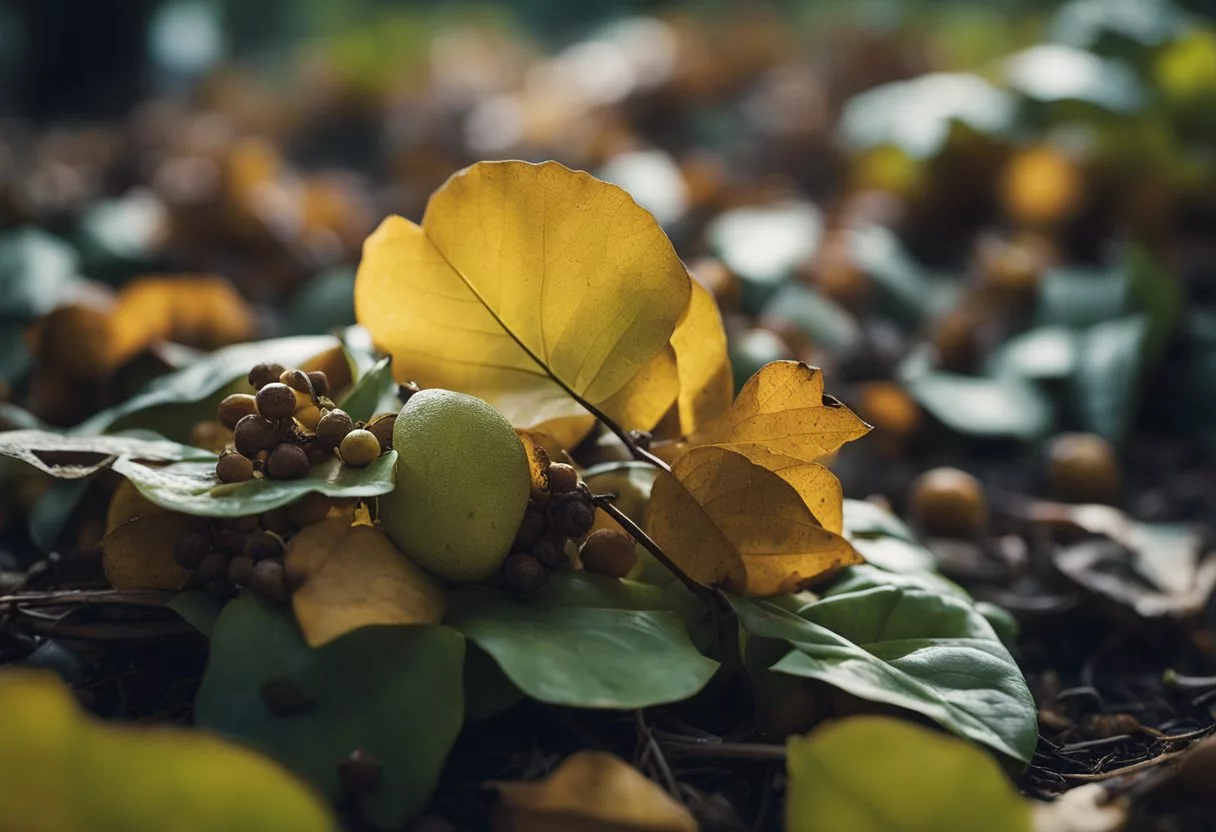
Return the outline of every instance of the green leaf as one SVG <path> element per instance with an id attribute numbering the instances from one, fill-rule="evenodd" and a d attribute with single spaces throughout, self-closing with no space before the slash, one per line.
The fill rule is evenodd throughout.
<path id="1" fill-rule="evenodd" d="M 83 279 L 79 274 L 79 256 L 69 244 L 33 226 L 24 226 L 0 236 L 0 320 L 22 322 L 40 317 L 61 304 Z"/>
<path id="2" fill-rule="evenodd" d="M 1085 428 L 1116 444 L 1122 441 L 1138 400 L 1139 383 L 1148 325 L 1145 317 L 1136 315 L 1096 324 L 1080 336 L 1078 362 L 1073 377 L 1073 387 L 1080 419 Z"/>
<path id="3" fill-rule="evenodd" d="M 392 374 L 391 358 L 386 358 L 379 361 L 364 374 L 340 403 L 340 407 L 356 421 L 366 421 L 376 414 L 383 412 L 398 412 L 402 405 L 396 394 L 397 386 Z"/>
<path id="4" fill-rule="evenodd" d="M 186 460 L 215 459 L 209 452 L 172 442 L 146 432 L 106 436 L 80 436 L 32 429 L 0 432 L 0 455 L 20 461 L 59 479 L 70 480 L 85 478 L 120 461 L 136 459 L 159 462 Z"/>
<path id="5" fill-rule="evenodd" d="M 828 829 L 860 832 L 1031 832 L 1031 810 L 991 757 L 974 748 L 932 730 L 887 717 L 863 716 L 827 724 L 807 736 L 791 738 L 787 744 L 787 777 L 786 832 L 821 832 Z"/>
<path id="6" fill-rule="evenodd" d="M 760 315 L 767 321 L 788 323 L 814 343 L 821 346 L 833 355 L 845 357 L 854 354 L 860 345 L 862 337 L 861 328 L 851 313 L 826 296 L 801 282 L 791 282 L 783 286 L 765 306 Z"/>
<path id="7" fill-rule="evenodd" d="M 509 709 L 524 699 L 524 695 L 506 676 L 492 657 L 473 643 L 467 643 L 466 648 L 466 658 L 463 675 L 465 710 L 465 722 L 470 723 L 486 719 Z"/>
<path id="8" fill-rule="evenodd" d="M 1055 268 L 1047 271 L 1039 281 L 1038 321 L 1044 325 L 1057 325 L 1074 329 L 1088 327 L 1122 315 L 1127 311 L 1127 283 L 1120 274 L 1107 268 L 1095 269 Z"/>
<path id="9" fill-rule="evenodd" d="M 304 284 L 291 300 L 284 313 L 284 332 L 289 335 L 304 335 L 329 332 L 355 323 L 354 299 L 355 272 L 348 266 L 332 268 L 313 277 Z"/>
<path id="10" fill-rule="evenodd" d="M 822 236 L 822 216 L 820 210 L 810 202 L 790 201 L 769 206 L 737 208 L 720 214 L 709 223 L 705 232 L 712 249 L 727 267 L 740 278 L 742 286 L 742 302 L 745 309 L 754 314 L 759 312 L 783 284 L 791 278 L 797 266 L 813 254 Z"/>
<path id="11" fill-rule="evenodd" d="M 1029 383 L 1013 376 L 974 377 L 931 370 L 904 380 L 905 389 L 923 408 L 948 428 L 963 434 L 982 437 L 1012 437 L 1029 440 L 1042 436 L 1050 430 L 1053 418 L 1051 402 L 1042 392 Z"/>
<path id="12" fill-rule="evenodd" d="M 843 506 L 844 535 L 867 562 L 885 570 L 898 573 L 932 572 L 937 568 L 936 560 L 932 553 L 920 543 L 910 529 L 898 517 L 867 501 L 845 499 Z"/>
<path id="13" fill-rule="evenodd" d="M 1066 378 L 1072 374 L 1077 362 L 1076 334 L 1062 326 L 1042 326 L 1027 331 L 1008 340 L 991 355 L 987 364 L 988 374 L 998 376 L 1008 374 L 1031 380 Z"/>
<path id="14" fill-rule="evenodd" d="M 939 303 L 940 288 L 906 249 L 895 233 L 884 227 L 874 225 L 850 230 L 848 237 L 849 250 L 855 262 L 889 299 L 888 309 L 896 316 L 909 323 L 917 321 Z"/>
<path id="15" fill-rule="evenodd" d="M 845 583 L 796 615 L 771 602 L 729 597 L 745 629 L 755 637 L 785 640 L 794 648 L 770 668 L 774 671 L 821 681 L 864 699 L 903 708 L 924 715 L 950 731 L 987 746 L 1023 763 L 1030 761 L 1037 742 L 1037 717 L 1034 702 L 1018 667 L 985 618 L 964 598 L 927 588 L 921 581 L 871 570 L 852 569 L 854 586 Z"/>
<path id="16" fill-rule="evenodd" d="M 49 554 L 54 550 L 65 527 L 88 490 L 91 481 L 87 479 L 76 479 L 56 482 L 42 495 L 29 511 L 28 528 L 31 539 L 42 553 Z"/>
<path id="17" fill-rule="evenodd" d="M 1181 322 L 1184 300 L 1183 289 L 1179 281 L 1156 261 L 1148 250 L 1140 245 L 1132 245 L 1125 254 L 1124 259 L 1129 298 L 1134 309 L 1145 313 L 1148 330 L 1145 337 L 1145 355 L 1151 361 L 1158 359 Z"/>
<path id="18" fill-rule="evenodd" d="M 588 708 L 640 708 L 687 699 L 700 691 L 716 671 L 717 663 L 703 656 L 693 644 L 680 618 L 691 611 L 685 598 L 660 587 L 577 574 L 554 575 L 543 589 L 525 601 L 516 601 L 496 591 L 481 588 L 460 590 L 450 596 L 448 623 L 492 656 L 510 680 L 528 696 L 552 704 Z"/>
<path id="19" fill-rule="evenodd" d="M 267 753 L 320 788 L 333 801 L 341 796 L 337 764 L 358 748 L 381 762 L 380 783 L 357 800 L 363 814 L 379 826 L 397 828 L 425 807 L 437 783 L 443 763 L 460 730 L 463 716 L 462 675 L 464 640 L 458 633 L 444 626 L 369 627 L 357 630 L 315 650 L 307 647 L 290 616 L 247 596 L 228 602 L 212 633 L 210 661 L 196 700 L 195 723 L 239 739 Z M 277 702 L 278 716 L 271 712 L 266 701 Z"/>
<path id="20" fill-rule="evenodd" d="M 74 429 L 75 434 L 93 434 L 113 431 L 117 428 L 135 426 L 141 421 L 149 421 L 145 411 L 168 406 L 203 402 L 246 376 L 253 366 L 262 362 L 276 362 L 288 367 L 297 366 L 338 345 L 338 340 L 332 336 L 302 336 L 239 344 L 221 349 L 178 371 L 156 379 L 139 393 L 121 404 L 97 414 Z"/>
<path id="21" fill-rule="evenodd" d="M 1003 60 L 1004 77 L 1012 87 L 1030 98 L 1043 102 L 1076 101 L 1087 103 L 1115 112 L 1131 112 L 1141 107 L 1146 97 L 1143 87 L 1131 68 L 1121 61 L 1103 58 L 1089 52 L 1061 44 L 1038 44 L 1013 55 Z"/>
<path id="22" fill-rule="evenodd" d="M 194 589 L 180 592 L 166 605 L 184 620 L 205 636 L 210 638 L 223 606 L 214 596 L 202 590 Z"/>
<path id="23" fill-rule="evenodd" d="M 203 517 L 241 517 L 259 513 L 290 504 L 309 492 L 317 492 L 336 498 L 377 496 L 393 490 L 396 452 L 391 450 L 364 469 L 347 467 L 335 458 L 314 466 L 307 477 L 296 480 L 278 480 L 260 478 L 237 484 L 220 484 L 215 475 L 215 456 L 204 462 L 184 462 L 161 467 L 152 467 L 128 458 L 119 459 L 113 466 L 114 471 L 129 479 L 145 498 L 164 508 Z"/>

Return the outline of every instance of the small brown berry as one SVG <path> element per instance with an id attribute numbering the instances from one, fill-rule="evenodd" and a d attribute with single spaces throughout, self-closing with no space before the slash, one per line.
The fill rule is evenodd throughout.
<path id="1" fill-rule="evenodd" d="M 588 571 L 616 578 L 625 578 L 637 563 L 637 553 L 634 541 L 629 535 L 613 529 L 600 529 L 591 534 L 580 549 L 580 555 L 584 568 Z"/>
<path id="2" fill-rule="evenodd" d="M 268 559 L 257 562 L 254 567 L 251 582 L 251 587 L 258 596 L 269 602 L 280 603 L 287 599 L 287 590 L 282 562 L 276 559 Z"/>
<path id="3" fill-rule="evenodd" d="M 229 600 L 236 596 L 237 590 L 230 582 L 222 578 L 206 582 L 204 588 L 212 597 L 222 602 Z"/>
<path id="4" fill-rule="evenodd" d="M 248 378 L 249 383 L 255 390 L 259 390 L 269 384 L 276 383 L 279 379 L 284 370 L 283 366 L 276 363 L 262 363 L 253 367 L 250 372 Z"/>
<path id="5" fill-rule="evenodd" d="M 319 522 L 325 518 L 332 505 L 332 499 L 326 495 L 318 492 L 309 492 L 294 503 L 287 507 L 287 517 L 295 527 L 304 527 Z"/>
<path id="6" fill-rule="evenodd" d="M 530 548 L 530 553 L 549 569 L 562 570 L 569 565 L 569 559 L 565 551 L 565 540 L 551 537 L 543 537 Z"/>
<path id="7" fill-rule="evenodd" d="M 988 509 L 983 487 L 974 476 L 954 468 L 943 467 L 930 470 L 917 477 L 910 486 L 908 508 L 914 523 L 927 535 L 943 537 L 972 537 L 982 532 L 987 525 Z"/>
<path id="8" fill-rule="evenodd" d="M 198 569 L 200 565 L 210 552 L 210 543 L 204 535 L 196 532 L 188 532 L 181 535 L 174 544 L 174 558 L 177 564 L 185 569 L 192 570 Z"/>
<path id="9" fill-rule="evenodd" d="M 547 474 L 550 493 L 555 495 L 568 493 L 576 490 L 579 482 L 579 477 L 576 469 L 565 463 L 551 463 L 547 469 Z"/>
<path id="10" fill-rule="evenodd" d="M 310 381 L 311 381 L 313 390 L 318 397 L 327 395 L 330 391 L 328 377 L 323 371 L 312 371 L 307 374 Z"/>
<path id="11" fill-rule="evenodd" d="M 525 512 L 513 544 L 513 550 L 526 550 L 532 547 L 543 535 L 547 526 L 545 513 L 537 508 L 529 507 Z"/>
<path id="12" fill-rule="evenodd" d="M 226 428 L 233 430 L 239 421 L 246 416 L 258 413 L 255 396 L 247 394 L 233 394 L 225 398 L 220 404 L 217 410 L 217 420 Z"/>
<path id="13" fill-rule="evenodd" d="M 341 786 L 344 792 L 351 795 L 365 794 L 377 786 L 381 779 L 382 767 L 378 759 L 362 749 L 357 749 L 338 764 L 338 772 Z"/>
<path id="14" fill-rule="evenodd" d="M 225 578 L 228 572 L 229 565 L 226 557 L 218 552 L 212 552 L 203 559 L 197 570 L 199 579 L 205 583 Z"/>
<path id="15" fill-rule="evenodd" d="M 1119 462 L 1114 450 L 1106 440 L 1094 434 L 1078 433 L 1064 433 L 1053 438 L 1047 445 L 1047 472 L 1050 490 L 1057 499 L 1081 503 L 1114 503 L 1122 492 L 1122 477 Z"/>
<path id="16" fill-rule="evenodd" d="M 260 452 L 272 449 L 277 442 L 277 432 L 275 424 L 260 415 L 248 415 L 239 421 L 234 431 L 234 443 L 237 451 L 247 457 L 253 457 Z"/>
<path id="17" fill-rule="evenodd" d="M 230 557 L 244 552 L 247 544 L 247 535 L 234 527 L 226 525 L 218 525 L 213 528 L 211 536 L 212 544 L 216 550 Z"/>
<path id="18" fill-rule="evenodd" d="M 398 385 L 397 392 L 397 398 L 404 405 L 413 394 L 421 391 L 420 386 L 415 382 L 411 381 L 404 384 Z"/>
<path id="19" fill-rule="evenodd" d="M 544 584 L 548 575 L 548 571 L 535 556 L 525 553 L 516 553 L 509 556 L 503 564 L 503 575 L 506 586 L 513 591 L 521 593 L 531 593 Z"/>
<path id="20" fill-rule="evenodd" d="M 250 556 L 246 555 L 239 555 L 231 560 L 228 565 L 228 580 L 233 584 L 237 586 L 245 586 L 249 584 L 253 576 L 254 562 Z"/>
<path id="21" fill-rule="evenodd" d="M 551 503 L 549 509 L 549 526 L 556 532 L 571 538 L 580 538 L 591 530 L 594 524 L 594 510 L 590 504 L 581 499 L 564 499 Z"/>
<path id="22" fill-rule="evenodd" d="M 368 424 L 367 430 L 377 437 L 383 454 L 393 449 L 393 436 L 397 414 L 385 414 L 374 417 Z"/>
<path id="23" fill-rule="evenodd" d="M 298 369 L 288 369 L 283 372 L 279 378 L 279 382 L 298 392 L 305 393 L 311 398 L 313 391 L 312 381 L 307 373 Z"/>
<path id="24" fill-rule="evenodd" d="M 295 391 L 283 383 L 271 383 L 260 389 L 256 398 L 257 407 L 260 414 L 267 419 L 276 420 L 292 416 L 297 408 L 297 401 Z"/>
<path id="25" fill-rule="evenodd" d="M 340 409 L 333 409 L 323 414 L 316 425 L 316 433 L 317 439 L 320 444 L 329 448 L 334 448 L 339 446 L 344 438 L 354 429 L 354 423 L 351 417 L 344 411 Z"/>
<path id="26" fill-rule="evenodd" d="M 284 545 L 282 539 L 273 533 L 265 531 L 256 531 L 249 536 L 245 552 L 255 561 L 282 555 Z"/>
<path id="27" fill-rule="evenodd" d="M 239 483 L 249 481 L 253 476 L 253 463 L 249 458 L 239 453 L 234 452 L 223 454 L 217 462 L 216 471 L 218 479 L 224 483 Z"/>
<path id="28" fill-rule="evenodd" d="M 297 445 L 284 443 L 278 446 L 271 454 L 267 462 L 267 474 L 274 479 L 284 480 L 301 479 L 308 475 L 310 468 L 309 462 L 305 451 Z"/>
<path id="29" fill-rule="evenodd" d="M 359 468 L 365 467 L 375 461 L 381 455 L 381 446 L 379 440 L 370 431 L 363 429 L 357 429 L 352 431 L 343 439 L 339 448 L 339 453 L 344 463 L 349 466 Z"/>
<path id="30" fill-rule="evenodd" d="M 296 532 L 296 527 L 290 520 L 286 507 L 280 507 L 264 513 L 259 517 L 261 528 L 268 532 L 272 532 L 282 538 L 289 537 Z"/>

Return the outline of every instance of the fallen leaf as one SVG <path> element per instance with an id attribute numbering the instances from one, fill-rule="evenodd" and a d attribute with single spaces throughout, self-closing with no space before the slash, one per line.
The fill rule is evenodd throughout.
<path id="1" fill-rule="evenodd" d="M 214 458 L 209 453 L 154 436 L 79 436 L 39 430 L 0 431 L 0 455 L 18 460 L 60 479 L 81 479 L 110 466 L 120 459 L 166 462 Z"/>
<path id="2" fill-rule="evenodd" d="M 827 724 L 807 736 L 792 738 L 787 744 L 786 832 L 820 832 L 834 829 L 856 832 L 1031 832 L 1030 810 L 993 758 L 965 742 L 923 727 L 887 717 L 861 716 Z"/>
<path id="3" fill-rule="evenodd" d="M 1049 803 L 1037 802 L 1032 805 L 1032 832 L 1119 832 L 1127 823 L 1128 808 L 1126 799 L 1111 796 L 1103 783 L 1089 783 L 1070 790 Z"/>
<path id="4" fill-rule="evenodd" d="M 1200 613 L 1216 590 L 1216 556 L 1209 556 L 1195 565 L 1189 585 L 1180 586 L 1171 580 L 1172 588 L 1154 586 L 1137 567 L 1135 558 L 1113 541 L 1094 540 L 1061 549 L 1053 555 L 1053 564 L 1065 576 L 1090 592 L 1129 608 L 1143 618 L 1190 618 Z"/>
<path id="5" fill-rule="evenodd" d="M 202 531 L 203 523 L 200 519 L 174 511 L 135 518 L 119 525 L 105 535 L 102 541 L 103 568 L 107 579 L 115 589 L 181 589 L 190 574 L 177 564 L 174 558 L 174 544 L 185 533 Z"/>
<path id="6" fill-rule="evenodd" d="M 235 832 L 328 832 L 337 826 L 328 809 L 313 791 L 273 762 L 248 749 L 203 732 L 164 727 L 128 727 L 97 722 L 82 713 L 68 688 L 49 672 L 8 669 L 0 673 L 0 731 L 6 739 L 0 748 L 0 774 L 6 786 L 0 792 L 0 826 L 25 832 L 87 832 L 104 829 L 138 832 L 231 830 Z"/>
<path id="7" fill-rule="evenodd" d="M 546 779 L 535 782 L 501 782 L 495 784 L 501 797 L 501 804 L 494 828 L 503 832 L 697 832 L 699 826 L 687 809 L 635 769 L 613 754 L 596 751 L 580 751 L 568 757 Z"/>
<path id="8" fill-rule="evenodd" d="M 382 349 L 393 355 L 396 378 L 464 391 L 486 398 L 518 427 L 542 429 L 568 448 L 589 430 L 594 418 L 567 394 L 568 389 L 632 429 L 650 429 L 676 399 L 678 383 L 669 341 L 691 298 L 691 280 L 660 226 L 624 190 L 552 162 L 537 165 L 513 161 L 476 164 L 455 175 L 430 198 L 421 226 L 395 216 L 387 218 L 366 241 L 355 287 L 356 316 Z"/>
<path id="9" fill-rule="evenodd" d="M 677 403 L 681 434 L 690 435 L 706 429 L 729 409 L 733 392 L 732 372 L 727 350 L 727 340 L 720 313 L 713 297 L 701 284 L 694 281 L 689 305 L 670 340 L 675 353 L 679 385 Z"/>
<path id="10" fill-rule="evenodd" d="M 662 474 L 653 485 L 648 520 L 650 536 L 689 577 L 707 586 L 721 586 L 735 593 L 758 596 L 789 593 L 808 582 L 838 568 L 860 562 L 860 557 L 840 534 L 824 528 L 807 504 L 817 497 L 799 490 L 819 478 L 793 465 L 775 473 L 732 450 L 713 446 L 694 448 L 677 460 L 670 475 Z"/>
<path id="11" fill-rule="evenodd" d="M 305 577 L 303 585 L 292 594 L 292 606 L 301 630 L 310 647 L 320 647 L 360 627 L 395 624 L 436 624 L 442 619 L 445 605 L 443 590 L 438 584 L 397 549 L 383 532 L 370 525 L 351 525 L 347 518 L 336 517 L 308 526 L 291 539 L 285 553 L 286 568 Z"/>

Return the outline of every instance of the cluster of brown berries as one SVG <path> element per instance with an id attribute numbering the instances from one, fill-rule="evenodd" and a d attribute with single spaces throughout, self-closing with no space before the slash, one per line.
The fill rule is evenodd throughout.
<path id="1" fill-rule="evenodd" d="M 220 600 L 230 599 L 241 589 L 248 588 L 269 603 L 282 603 L 303 581 L 303 576 L 286 569 L 283 557 L 287 542 L 300 528 L 321 521 L 328 513 L 333 502 L 328 496 L 313 492 L 306 495 L 292 505 L 258 515 L 236 518 L 211 520 L 201 530 L 184 533 L 174 543 L 174 557 L 179 566 L 192 572 L 191 584 L 201 587 Z"/>
<path id="2" fill-rule="evenodd" d="M 232 394 L 219 403 L 217 421 L 232 432 L 232 446 L 222 451 L 216 469 L 217 478 L 223 483 L 241 483 L 258 476 L 282 480 L 300 479 L 307 476 L 312 466 L 337 455 L 345 465 L 360 468 L 370 464 L 391 447 L 395 415 L 388 414 L 375 418 L 370 424 L 355 421 L 328 398 L 329 383 L 325 373 L 282 368 L 279 364 L 265 363 L 254 366 L 247 379 L 257 394 Z"/>
<path id="3" fill-rule="evenodd" d="M 577 552 L 585 570 L 623 578 L 633 568 L 637 557 L 632 538 L 618 531 L 603 529 L 592 532 L 595 522 L 595 507 L 590 490 L 572 466 L 562 463 L 549 463 L 546 469 L 545 487 L 533 491 L 511 550 L 502 567 L 502 581 L 510 590 L 521 593 L 533 592 L 545 583 L 550 572 L 570 570 L 574 561 L 569 550 L 576 543 L 582 543 Z"/>

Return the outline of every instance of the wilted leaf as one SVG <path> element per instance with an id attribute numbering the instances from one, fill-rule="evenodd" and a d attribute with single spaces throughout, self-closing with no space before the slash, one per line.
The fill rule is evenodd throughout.
<path id="1" fill-rule="evenodd" d="M 215 462 L 183 462 L 155 468 L 126 458 L 119 459 L 113 466 L 114 471 L 130 480 L 143 496 L 153 503 L 168 509 L 198 516 L 215 517 L 244 517 L 290 504 L 309 492 L 317 492 L 333 497 L 373 497 L 393 490 L 396 452 L 390 451 L 362 470 L 351 468 L 334 459 L 313 466 L 307 477 L 296 480 L 277 480 L 261 478 L 237 484 L 220 484 L 215 475 Z"/>
<path id="2" fill-rule="evenodd" d="M 730 407 L 733 390 L 731 367 L 727 352 L 727 340 L 721 317 L 713 296 L 700 284 L 694 281 L 689 306 L 670 339 L 675 353 L 680 387 L 677 400 L 681 433 L 687 435 L 704 430 Z"/>
<path id="3" fill-rule="evenodd" d="M 827 724 L 807 736 L 792 738 L 787 744 L 788 787 L 785 832 L 819 832 L 826 829 L 862 832 L 1031 832 L 1030 810 L 994 759 L 965 743 L 920 726 L 885 717 L 862 716 Z"/>
<path id="4" fill-rule="evenodd" d="M 308 526 L 292 538 L 286 550 L 285 567 L 304 576 L 304 584 L 292 594 L 292 606 L 306 641 L 313 647 L 320 647 L 362 626 L 399 624 L 437 624 L 442 619 L 445 601 L 442 588 L 396 548 L 384 533 L 370 525 L 351 525 L 346 517 L 336 517 Z"/>
<path id="5" fill-rule="evenodd" d="M 689 577 L 707 586 L 721 586 L 733 592 L 756 596 L 791 592 L 807 582 L 839 568 L 861 561 L 846 539 L 826 528 L 812 512 L 817 495 L 802 493 L 801 475 L 814 476 L 807 464 L 797 464 L 774 473 L 741 454 L 722 447 L 696 447 L 677 460 L 670 475 L 662 474 L 653 486 L 648 521 L 650 536 Z"/>
<path id="6" fill-rule="evenodd" d="M 607 752 L 581 751 L 570 756 L 544 780 L 533 782 L 502 782 L 496 784 L 502 803 L 494 828 L 503 832 L 550 832 L 586 830 L 601 832 L 697 832 L 699 826 L 687 809 L 626 762 Z"/>
<path id="7" fill-rule="evenodd" d="M 170 828 L 184 832 L 210 832 L 219 828 L 236 832 L 329 832 L 337 827 L 327 808 L 312 791 L 270 760 L 203 732 L 164 727 L 126 727 L 96 722 L 81 713 L 71 692 L 49 672 L 8 670 L 0 674 L 0 730 L 5 738 L 0 750 L 0 773 L 6 785 L 0 791 L 0 822 L 5 828 L 30 832 L 90 832 L 101 829 L 156 832 Z"/>
<path id="8" fill-rule="evenodd" d="M 110 436 L 78 436 L 38 430 L 0 431 L 0 455 L 19 460 L 57 478 L 64 479 L 77 479 L 87 477 L 123 459 L 163 462 L 205 459 L 212 456 L 206 452 L 157 437 L 145 435 Z"/>
<path id="9" fill-rule="evenodd" d="M 381 763 L 380 781 L 354 801 L 362 813 L 380 827 L 397 828 L 426 805 L 462 723 L 462 688 L 463 638 L 453 630 L 438 626 L 365 627 L 319 648 L 308 648 L 288 613 L 270 609 L 252 597 L 243 596 L 226 604 L 212 632 L 210 661 L 195 703 L 195 723 L 257 747 L 310 781 L 334 801 L 342 797 L 337 764 L 359 748 Z M 287 713 L 272 692 L 290 692 L 298 707 Z"/>
<path id="10" fill-rule="evenodd" d="M 121 524 L 105 535 L 102 541 L 103 565 L 107 580 L 115 589 L 181 589 L 189 574 L 174 560 L 174 543 L 184 534 L 203 530 L 201 519 L 174 512 L 167 512 L 134 519 Z"/>
<path id="11" fill-rule="evenodd" d="M 399 217 L 390 217 L 367 239 L 355 286 L 358 320 L 394 359 L 397 379 L 469 392 L 487 399 L 518 427 L 537 427 L 568 447 L 589 429 L 593 420 L 565 391 L 572 391 L 628 428 L 653 428 L 677 396 L 676 369 L 667 345 L 690 300 L 691 280 L 658 224 L 621 189 L 555 163 L 498 162 L 477 164 L 455 175 L 430 198 L 421 227 Z M 644 368 L 647 381 L 633 380 Z"/>

